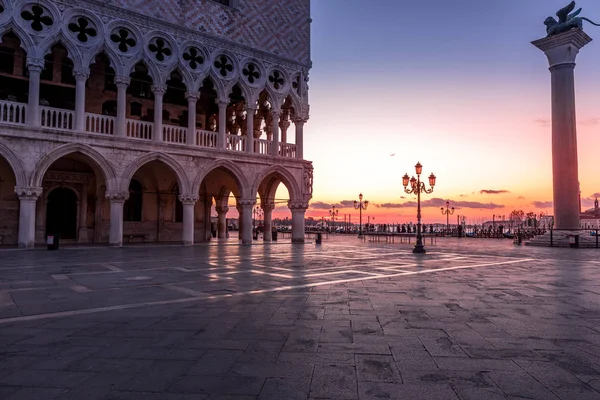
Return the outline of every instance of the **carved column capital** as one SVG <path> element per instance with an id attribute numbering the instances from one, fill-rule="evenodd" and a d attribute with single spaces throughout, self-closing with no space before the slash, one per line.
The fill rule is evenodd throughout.
<path id="1" fill-rule="evenodd" d="M 117 86 L 123 85 L 123 86 L 127 87 L 130 85 L 131 79 L 132 78 L 120 76 L 116 76 L 115 75 L 114 82 Z"/>
<path id="2" fill-rule="evenodd" d="M 41 187 L 19 186 L 15 186 L 14 190 L 20 200 L 36 200 L 43 192 L 43 188 Z"/>
<path id="3" fill-rule="evenodd" d="M 245 206 L 252 206 L 256 205 L 256 199 L 239 199 L 236 204 L 236 206 L 244 207 Z"/>
<path id="4" fill-rule="evenodd" d="M 220 215 L 221 214 L 226 213 L 224 214 L 228 213 L 229 209 L 230 208 L 226 206 L 224 207 L 215 207 L 216 212 Z"/>
<path id="5" fill-rule="evenodd" d="M 89 68 L 85 68 L 87 69 L 83 69 L 75 70 L 73 72 L 73 76 L 77 79 L 75 80 L 80 79 L 86 80 L 88 79 L 90 75 L 90 71 Z"/>
<path id="6" fill-rule="evenodd" d="M 275 207 L 275 204 L 271 203 L 261 203 L 261 207 L 265 213 L 266 212 L 273 211 Z"/>
<path id="7" fill-rule="evenodd" d="M 294 122 L 294 124 L 304 124 L 308 122 L 309 117 L 307 116 L 297 116 L 292 119 L 292 122 Z"/>
<path id="8" fill-rule="evenodd" d="M 309 206 L 310 205 L 306 202 L 296 201 L 289 201 L 288 204 L 289 209 L 292 211 L 306 211 L 306 210 Z"/>
<path id="9" fill-rule="evenodd" d="M 186 205 L 193 205 L 198 201 L 199 197 L 198 195 L 179 195 L 179 200 L 180 200 L 182 204 Z"/>
<path id="10" fill-rule="evenodd" d="M 198 101 L 200 97 L 200 93 L 198 92 L 191 92 L 189 91 L 185 93 L 185 96 L 188 101 L 194 101 L 194 102 Z"/>
<path id="11" fill-rule="evenodd" d="M 107 199 L 111 202 L 117 202 L 115 203 L 121 202 L 125 202 L 129 197 L 129 193 L 127 192 L 107 191 L 105 194 L 106 199 Z"/>
<path id="12" fill-rule="evenodd" d="M 33 58 L 28 57 L 27 60 L 27 67 L 30 72 L 36 72 L 41 73 L 43 70 L 45 66 L 45 59 Z"/>
<path id="13" fill-rule="evenodd" d="M 230 101 L 231 100 L 227 97 L 220 97 L 215 100 L 216 104 L 220 107 L 226 107 L 229 105 Z"/>
<path id="14" fill-rule="evenodd" d="M 165 94 L 167 89 L 166 85 L 153 85 L 152 87 L 152 91 L 156 97 L 157 95 L 161 96 Z"/>

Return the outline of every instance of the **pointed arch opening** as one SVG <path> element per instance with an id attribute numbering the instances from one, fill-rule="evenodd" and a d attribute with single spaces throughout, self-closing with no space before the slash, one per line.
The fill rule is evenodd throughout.
<path id="1" fill-rule="evenodd" d="M 18 233 L 19 209 L 20 205 L 18 197 L 14 190 L 17 183 L 16 173 L 7 159 L 0 154 L 0 212 L 2 215 L 2 222 L 0 222 L 0 247 L 8 246 L 12 247 L 18 245 Z"/>
<path id="2" fill-rule="evenodd" d="M 196 125 L 198 129 L 214 132 L 218 132 L 218 115 L 219 109 L 216 102 L 218 95 L 215 84 L 211 78 L 209 77 L 204 79 L 200 88 L 200 96 L 196 106 Z"/>
<path id="3" fill-rule="evenodd" d="M 29 99 L 29 75 L 27 67 L 27 53 L 23 50 L 21 41 L 15 33 L 8 31 L 2 35 L 0 46 L 0 100 L 7 102 L 9 106 L 3 106 L 1 117 L 2 121 L 20 123 L 24 123 L 25 119 L 25 108 L 14 103 L 26 104 Z"/>

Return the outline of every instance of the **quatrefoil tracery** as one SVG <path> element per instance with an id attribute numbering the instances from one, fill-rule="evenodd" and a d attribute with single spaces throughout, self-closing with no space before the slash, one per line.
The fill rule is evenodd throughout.
<path id="1" fill-rule="evenodd" d="M 172 55 L 172 51 L 164 40 L 160 38 L 156 38 L 154 42 L 148 45 L 148 49 L 153 53 L 155 53 L 155 58 L 159 61 L 163 61 Z"/>
<path id="2" fill-rule="evenodd" d="M 204 58 L 201 53 L 197 48 L 193 47 L 191 47 L 188 51 L 183 54 L 183 59 L 188 62 L 190 68 L 194 69 L 194 70 L 204 63 Z"/>
<path id="3" fill-rule="evenodd" d="M 31 11 L 27 10 L 22 11 L 21 16 L 25 21 L 31 22 L 31 27 L 34 31 L 39 32 L 43 30 L 45 26 L 49 27 L 53 25 L 53 20 L 51 16 L 45 15 L 46 11 L 42 7 L 37 5 L 32 5 Z"/>
<path id="4" fill-rule="evenodd" d="M 88 41 L 88 37 L 93 38 L 97 36 L 97 30 L 90 26 L 90 21 L 83 17 L 77 18 L 77 23 L 72 22 L 68 25 L 68 29 L 72 32 L 77 34 L 76 36 L 79 41 L 84 43 Z"/>
<path id="5" fill-rule="evenodd" d="M 253 83 L 257 80 L 260 79 L 261 74 L 259 68 L 253 63 L 248 63 L 244 69 L 243 67 L 242 74 L 247 77 L 248 82 L 252 84 Z"/>
<path id="6" fill-rule="evenodd" d="M 281 72 L 277 70 L 276 70 L 269 76 L 269 80 L 275 89 L 277 90 L 284 85 L 285 81 Z"/>
<path id="7" fill-rule="evenodd" d="M 229 73 L 233 71 L 233 65 L 227 56 L 223 55 L 221 55 L 214 63 L 214 65 L 218 70 L 221 76 L 226 77 Z"/>
<path id="8" fill-rule="evenodd" d="M 118 49 L 125 54 L 131 47 L 135 47 L 136 43 L 135 39 L 132 36 L 128 30 L 124 28 L 122 28 L 117 31 L 117 33 L 113 33 L 110 37 L 111 40 L 118 45 Z"/>

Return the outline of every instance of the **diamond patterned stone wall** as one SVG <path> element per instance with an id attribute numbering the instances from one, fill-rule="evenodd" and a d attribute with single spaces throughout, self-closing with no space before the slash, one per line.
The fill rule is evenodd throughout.
<path id="1" fill-rule="evenodd" d="M 126 9 L 168 22 L 210 34 L 302 63 L 310 64 L 310 0 L 239 0 L 235 9 L 210 0 L 108 0 L 107 4 Z"/>

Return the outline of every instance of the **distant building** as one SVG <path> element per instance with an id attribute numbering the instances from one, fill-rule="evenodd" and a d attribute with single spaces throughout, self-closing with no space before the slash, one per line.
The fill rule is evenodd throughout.
<path id="1" fill-rule="evenodd" d="M 580 214 L 580 223 L 582 229 L 600 229 L 600 210 L 598 198 L 596 198 L 594 203 L 594 207 L 589 209 L 585 211 Z"/>

